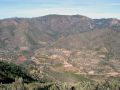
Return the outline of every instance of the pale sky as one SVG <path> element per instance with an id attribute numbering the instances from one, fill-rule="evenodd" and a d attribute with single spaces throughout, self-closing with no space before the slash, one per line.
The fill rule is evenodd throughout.
<path id="1" fill-rule="evenodd" d="M 120 0 L 0 0 L 0 17 L 1 19 L 5 18 L 16 17 L 36 17 L 51 14 L 71 15 L 75 15 L 78 14 L 87 16 L 91 18 L 119 18 L 120 20 Z"/>

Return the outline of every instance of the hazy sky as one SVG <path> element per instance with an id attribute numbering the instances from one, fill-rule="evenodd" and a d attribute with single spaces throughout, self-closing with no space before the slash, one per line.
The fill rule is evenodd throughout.
<path id="1" fill-rule="evenodd" d="M 36 17 L 45 15 L 50 14 L 56 14 L 69 15 L 73 15 L 78 14 L 87 16 L 93 18 L 119 18 L 120 20 L 120 0 L 0 0 L 0 18 L 18 17 Z"/>

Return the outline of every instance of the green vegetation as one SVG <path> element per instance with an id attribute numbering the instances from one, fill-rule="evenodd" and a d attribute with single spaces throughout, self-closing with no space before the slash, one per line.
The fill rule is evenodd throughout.
<path id="1" fill-rule="evenodd" d="M 112 26 L 113 30 L 119 31 L 120 25 L 114 25 Z"/>
<path id="2" fill-rule="evenodd" d="M 25 56 L 29 56 L 30 55 L 30 51 L 24 50 L 20 52 L 22 53 L 21 54 Z"/>
<path id="3" fill-rule="evenodd" d="M 116 79 L 110 79 L 100 82 L 96 82 L 82 81 L 78 83 L 71 84 L 69 83 L 64 83 L 66 82 L 62 83 L 57 83 L 53 82 L 49 83 L 36 83 L 38 82 L 34 83 L 32 83 L 26 84 L 28 83 L 23 83 L 22 78 L 18 78 L 20 79 L 16 79 L 16 81 L 14 83 L 10 84 L 1 84 L 0 86 L 0 90 L 120 90 L 120 81 Z"/>
<path id="4" fill-rule="evenodd" d="M 112 51 L 110 51 L 104 55 L 106 56 L 105 59 L 107 61 L 109 61 L 114 55 L 113 56 Z"/>
<path id="5" fill-rule="evenodd" d="M 49 69 L 48 70 L 47 68 L 43 71 L 49 75 L 49 77 L 51 77 L 54 81 L 59 82 L 68 82 L 73 83 L 83 81 L 91 81 L 89 82 L 93 81 L 82 75 L 76 74 L 75 74 L 71 72 L 61 72 L 53 71 Z"/>
<path id="6" fill-rule="evenodd" d="M 0 46 L 0 48 L 4 49 L 6 46 L 5 42 L 3 41 L 1 41 Z"/>
<path id="7" fill-rule="evenodd" d="M 14 79 L 17 77 L 22 77 L 24 82 L 30 82 L 35 81 L 33 78 L 28 75 L 25 68 L 18 66 L 12 63 L 2 62 L 0 62 L 0 82 L 5 83 L 10 83 L 16 80 Z"/>
<path id="8" fill-rule="evenodd" d="M 38 83 L 41 81 L 36 81 L 28 75 L 24 67 L 21 67 L 12 63 L 0 62 L 0 82 L 1 82 L 0 86 L 0 90 L 120 90 L 120 78 L 115 78 L 111 77 L 102 81 L 103 80 L 92 81 L 91 79 L 87 78 L 86 77 L 81 75 L 75 74 L 68 72 L 61 73 L 59 72 L 50 71 L 49 69 L 45 69 L 45 71 L 43 71 L 49 75 L 48 78 L 52 77 L 57 80 L 55 81 L 47 81 L 43 83 Z"/>
<path id="9" fill-rule="evenodd" d="M 25 32 L 26 33 L 24 33 L 29 43 L 32 45 L 36 44 L 35 40 L 32 38 L 30 34 Z"/>

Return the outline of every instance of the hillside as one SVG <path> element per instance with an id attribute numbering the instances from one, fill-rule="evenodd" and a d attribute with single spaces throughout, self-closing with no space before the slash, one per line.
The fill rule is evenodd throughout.
<path id="1" fill-rule="evenodd" d="M 48 15 L 46 16 L 34 18 L 13 18 L 0 20 L 0 48 L 6 49 L 9 50 L 27 50 L 31 49 L 34 50 L 35 48 L 48 47 L 52 45 L 58 41 L 59 39 L 59 41 L 63 39 L 64 40 L 66 40 L 68 38 L 67 42 L 68 41 L 72 38 L 73 40 L 75 35 L 77 39 L 78 40 L 74 40 L 75 43 L 73 49 L 77 47 L 75 45 L 79 46 L 80 45 L 76 42 L 81 42 L 80 37 L 77 35 L 87 31 L 88 33 L 91 31 L 95 32 L 89 36 L 89 37 L 83 37 L 83 41 L 91 36 L 94 37 L 97 35 L 92 35 L 95 33 L 98 35 L 99 31 L 102 30 L 104 35 L 105 34 L 110 34 L 108 29 L 118 32 L 119 32 L 120 25 L 120 21 L 116 19 L 91 19 L 87 17 L 79 15 L 67 16 L 69 15 Z M 85 41 L 89 43 L 91 41 L 89 40 Z M 106 35 L 105 36 L 104 38 L 108 38 L 107 37 Z M 108 41 L 111 43 L 113 42 Z M 58 45 L 60 46 L 64 45 L 62 44 L 63 45 Z M 112 34 L 112 32 L 110 33 L 111 34 Z M 103 41 L 102 43 L 104 43 Z M 99 39 L 98 40 L 99 42 Z M 67 45 L 66 46 L 67 48 Z"/>
<path id="2" fill-rule="evenodd" d="M 0 47 L 2 48 L 6 48 L 11 50 L 12 49 L 21 49 L 19 50 L 26 49 L 34 49 L 34 48 L 47 46 L 51 44 L 57 40 L 62 37 L 68 36 L 70 34 L 77 33 L 79 32 L 91 30 L 93 21 L 92 19 L 82 16 L 76 16 L 78 15 L 73 16 L 49 15 L 47 16 L 46 16 L 35 18 L 28 19 L 26 18 L 14 18 L 2 20 L 0 22 L 0 32 L 1 36 L 0 43 L 1 41 Z"/>
<path id="3" fill-rule="evenodd" d="M 5 83 L 11 83 L 15 81 L 15 79 L 19 78 L 19 77 L 23 78 L 23 81 L 26 82 L 30 82 L 37 81 L 31 77 L 26 71 L 25 68 L 19 66 L 12 63 L 2 62 L 0 62 L 0 82 Z"/>
<path id="4" fill-rule="evenodd" d="M 120 56 L 119 57 L 120 51 L 120 31 L 119 33 L 120 27 L 120 20 L 111 18 L 112 19 L 92 19 L 85 16 L 77 15 L 48 15 L 46 16 L 39 17 L 33 18 L 12 18 L 0 20 L 0 60 L 3 61 L 11 61 L 16 63 L 19 64 L 25 65 L 29 72 L 32 77 L 39 80 L 46 80 L 55 81 L 80 82 L 78 81 L 82 79 L 80 78 L 88 79 L 81 76 L 81 74 L 86 75 L 97 75 L 101 77 L 102 75 L 106 78 L 112 76 L 116 77 L 120 76 L 120 60 L 119 62 Z M 59 77 L 62 76 L 64 77 Z"/>

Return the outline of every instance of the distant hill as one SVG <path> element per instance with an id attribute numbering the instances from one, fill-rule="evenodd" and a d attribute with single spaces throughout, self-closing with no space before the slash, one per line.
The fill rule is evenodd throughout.
<path id="1" fill-rule="evenodd" d="M 27 49 L 34 49 L 36 48 L 50 46 L 57 41 L 63 39 L 65 40 L 66 38 L 71 37 L 72 39 L 72 35 L 78 34 L 75 36 L 77 37 L 77 35 L 82 33 L 88 31 L 92 31 L 98 29 L 103 30 L 106 32 L 105 28 L 113 30 L 114 29 L 118 31 L 119 31 L 120 25 L 120 21 L 116 19 L 91 19 L 87 17 L 79 15 L 75 15 L 71 16 L 67 15 L 48 15 L 46 16 L 34 18 L 13 18 L 0 20 L 0 48 L 3 48 L 11 50 L 18 49 L 22 50 Z M 94 37 L 96 35 L 90 35 Z M 79 38 L 78 36 L 78 40 L 80 41 Z M 78 42 L 77 40 L 76 42 Z"/>

